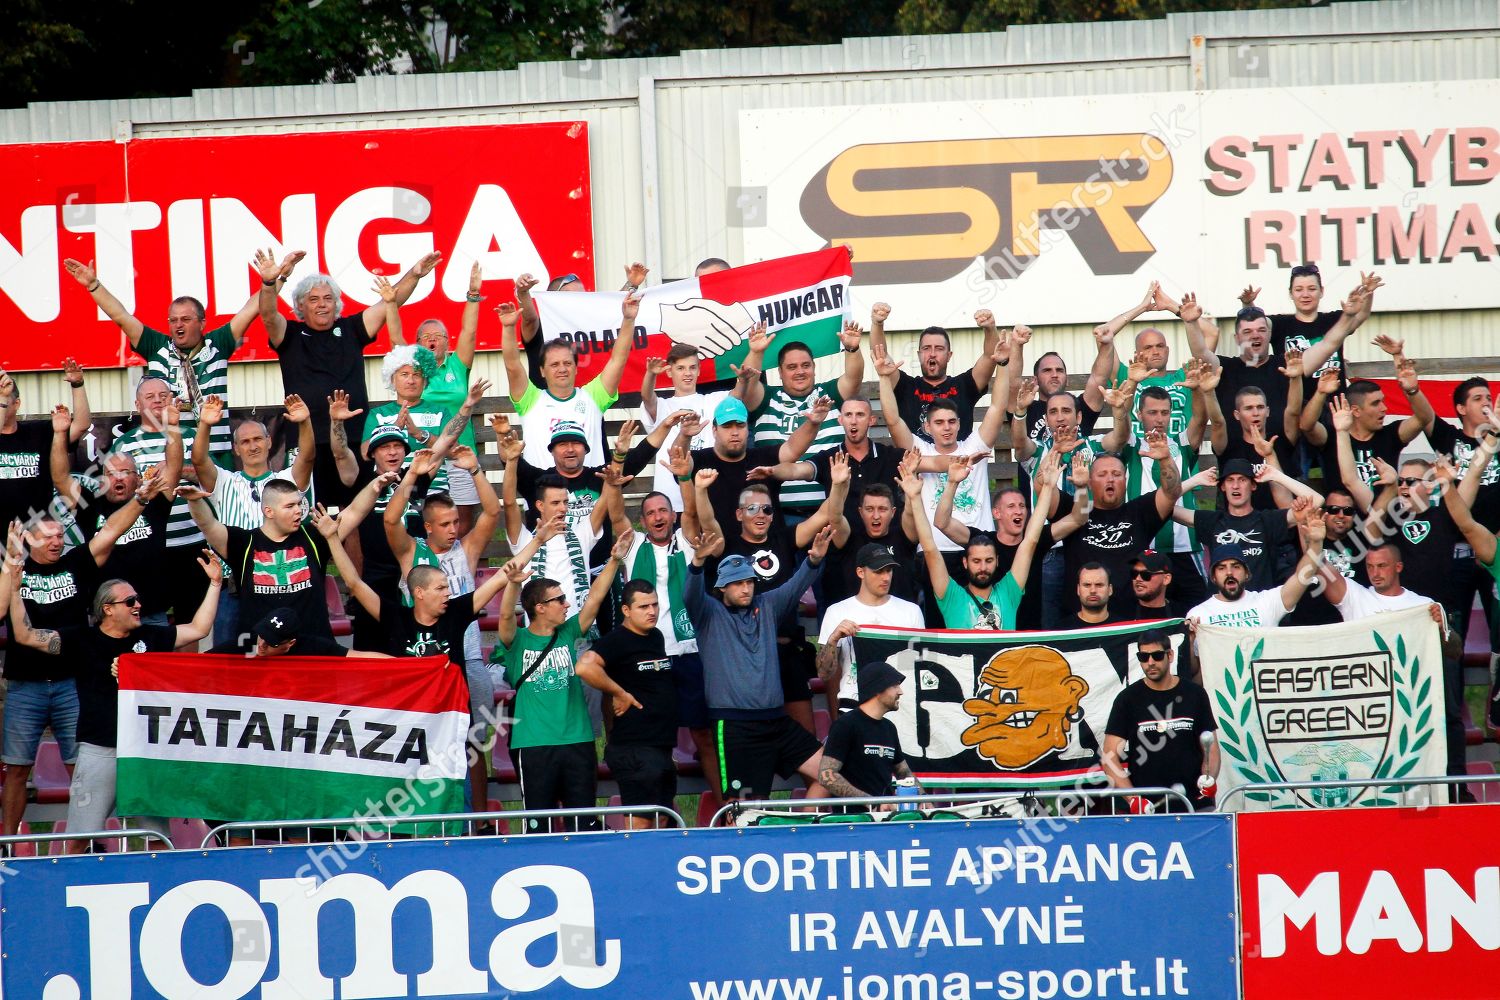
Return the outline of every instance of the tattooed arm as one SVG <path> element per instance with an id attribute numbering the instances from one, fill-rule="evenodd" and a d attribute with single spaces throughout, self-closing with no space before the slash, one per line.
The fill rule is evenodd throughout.
<path id="1" fill-rule="evenodd" d="M 832 797 L 854 798 L 861 797 L 869 797 L 869 794 L 852 785 L 841 773 L 843 764 L 841 760 L 831 757 L 825 751 L 821 760 L 819 775 L 819 780 Z"/>
<path id="2" fill-rule="evenodd" d="M 12 589 L 10 605 L 10 618 L 13 641 L 51 655 L 60 655 L 62 648 L 62 641 L 59 631 L 46 629 L 33 629 L 26 608 L 20 596 L 20 588 L 17 586 Z"/>

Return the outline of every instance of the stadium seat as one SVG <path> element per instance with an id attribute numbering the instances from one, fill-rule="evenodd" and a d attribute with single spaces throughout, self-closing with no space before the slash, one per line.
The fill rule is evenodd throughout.
<path id="1" fill-rule="evenodd" d="M 32 779 L 35 785 L 37 802 L 46 804 L 67 802 L 69 798 L 70 775 L 61 759 L 58 744 L 54 741 L 48 740 L 40 744 L 32 773 Z"/>
<path id="2" fill-rule="evenodd" d="M 672 752 L 676 770 L 679 776 L 699 777 L 703 776 L 703 768 L 689 730 L 685 727 L 679 727 L 677 737 L 677 743 Z"/>
<path id="3" fill-rule="evenodd" d="M 174 847 L 180 850 L 198 850 L 211 829 L 204 820 L 196 818 L 174 818 L 169 821 L 170 838 Z"/>
<path id="4" fill-rule="evenodd" d="M 723 807 L 724 803 L 718 792 L 707 790 L 699 796 L 699 803 L 695 821 L 696 827 L 707 827 L 716 813 Z"/>
<path id="5" fill-rule="evenodd" d="M 37 843 L 16 843 L 12 849 L 12 856 L 19 858 L 28 858 L 37 856 Z M 19 825 L 17 832 L 20 836 L 30 835 L 34 832 L 26 821 L 22 821 Z"/>
<path id="6" fill-rule="evenodd" d="M 1468 785 L 1469 790 L 1477 801 L 1481 803 L 1493 803 L 1500 802 L 1500 782 L 1474 783 Z M 1494 775 L 1496 771 L 1494 764 L 1488 761 L 1468 761 L 1467 766 L 1467 773 L 1478 776 L 1485 776 Z"/>
<path id="7" fill-rule="evenodd" d="M 349 636 L 352 632 L 352 624 L 345 612 L 343 598 L 336 579 L 331 576 L 325 576 L 325 598 L 332 632 L 335 637 Z"/>
<path id="8" fill-rule="evenodd" d="M 814 715 L 815 735 L 819 742 L 821 743 L 826 741 L 831 724 L 831 718 L 829 713 L 826 708 L 815 708 Z"/>
<path id="9" fill-rule="evenodd" d="M 1471 612 L 1462 655 L 1462 664 L 1466 667 L 1482 667 L 1487 669 L 1490 662 L 1491 648 L 1489 624 L 1482 608 L 1475 608 Z"/>
<path id="10" fill-rule="evenodd" d="M 509 736 L 510 726 L 501 724 L 497 729 L 492 755 L 493 769 L 493 779 L 503 784 L 515 783 L 518 779 L 516 770 L 511 760 L 509 750 Z"/>
<path id="11" fill-rule="evenodd" d="M 66 840 L 56 840 L 41 843 L 37 845 L 37 856 L 62 856 L 65 851 Z M 53 824 L 52 833 L 62 833 L 67 831 L 66 821 L 59 821 Z"/>

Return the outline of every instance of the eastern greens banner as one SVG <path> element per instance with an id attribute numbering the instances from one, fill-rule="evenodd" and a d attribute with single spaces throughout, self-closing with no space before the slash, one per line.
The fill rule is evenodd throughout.
<path id="1" fill-rule="evenodd" d="M 1061 787 L 1105 782 L 1099 759 L 1111 706 L 1125 685 L 1143 677 L 1133 654 L 1140 633 L 1157 628 L 1169 633 L 1174 649 L 1181 649 L 1182 619 L 1124 623 L 1094 629 L 1048 632 L 1013 632 L 934 630 L 914 631 L 875 626 L 863 628 L 855 638 L 856 664 L 884 659 L 906 677 L 902 707 L 889 717 L 897 726 L 904 756 L 922 782 L 947 787 L 1024 788 Z"/>
<path id="2" fill-rule="evenodd" d="M 199 1000 L 440 997 L 631 1000 L 932 1000 L 943 998 L 1186 997 L 1219 1000 L 1235 996 L 1238 966 L 1231 817 L 1194 816 L 872 824 L 347 843 L 14 861 L 0 890 L 4 996 L 32 1000 Z"/>
<path id="3" fill-rule="evenodd" d="M 1440 636 L 1426 605 L 1329 626 L 1241 629 L 1203 624 L 1196 633 L 1202 674 L 1218 723 L 1224 764 L 1219 777 L 1219 802 L 1230 789 L 1248 783 L 1333 781 L 1370 778 L 1439 777 L 1447 772 Z M 1394 789 L 1370 788 L 1243 794 L 1227 801 L 1232 808 L 1238 799 L 1245 809 L 1398 805 Z M 1446 786 L 1433 786 L 1434 800 L 1446 802 Z"/>

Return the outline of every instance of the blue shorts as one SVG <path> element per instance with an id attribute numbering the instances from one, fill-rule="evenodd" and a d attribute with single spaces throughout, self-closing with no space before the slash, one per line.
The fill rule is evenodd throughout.
<path id="1" fill-rule="evenodd" d="M 674 678 L 678 705 L 679 725 L 690 729 L 710 729 L 712 719 L 707 706 L 703 663 L 697 652 L 679 654 L 672 657 Z"/>
<path id="2" fill-rule="evenodd" d="M 75 682 L 69 679 L 58 681 L 32 681 L 12 680 L 8 682 L 3 716 L 3 747 L 0 756 L 5 764 L 28 766 L 33 765 L 44 730 L 50 725 L 57 740 L 63 763 L 76 763 L 76 728 L 79 706 Z"/>

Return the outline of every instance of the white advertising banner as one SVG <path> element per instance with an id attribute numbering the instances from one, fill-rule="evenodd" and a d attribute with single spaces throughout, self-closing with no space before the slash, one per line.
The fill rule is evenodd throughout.
<path id="1" fill-rule="evenodd" d="M 1500 307 L 1496 254 L 1500 164 L 1500 80 L 1348 87 L 1296 88 L 741 111 L 741 185 L 763 189 L 764 215 L 744 223 L 747 260 L 765 259 L 829 244 L 848 244 L 854 252 L 854 298 L 859 308 L 881 299 L 893 305 L 891 327 L 971 326 L 974 308 L 993 308 L 1003 323 L 1098 323 L 1138 299 L 1152 280 L 1174 295 L 1194 290 L 1215 314 L 1230 315 L 1244 286 L 1264 287 L 1258 303 L 1271 312 L 1291 311 L 1286 290 L 1291 265 L 1317 262 L 1329 291 L 1322 308 L 1332 310 L 1366 270 L 1382 275 L 1377 308 L 1393 311 Z"/>

